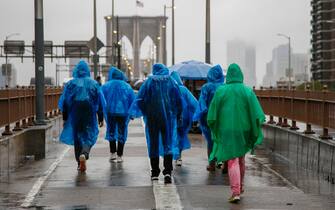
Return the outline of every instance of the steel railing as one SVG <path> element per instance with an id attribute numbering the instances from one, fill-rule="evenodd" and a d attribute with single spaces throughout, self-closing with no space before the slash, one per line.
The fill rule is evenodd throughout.
<path id="1" fill-rule="evenodd" d="M 329 139 L 333 138 L 329 134 L 329 129 L 335 129 L 335 92 L 328 91 L 326 87 L 321 91 L 310 91 L 308 85 L 305 91 L 281 89 L 266 89 L 254 90 L 261 104 L 265 114 L 270 117 L 267 123 L 289 128 L 293 130 L 299 129 L 296 122 L 304 122 L 306 126 L 304 133 L 309 134 L 314 133 L 312 129 L 312 124 L 323 127 L 323 131 L 320 138 L 325 139 Z M 13 132 L 34 125 L 35 109 L 35 91 L 34 87 L 18 87 L 10 88 L 0 89 L 0 127 L 5 127 L 5 131 L 1 135 L 11 135 L 10 124 L 15 124 Z M 58 101 L 62 91 L 62 87 L 45 87 L 45 114 L 46 118 L 50 118 L 56 116 L 60 113 L 58 109 Z M 277 123 L 274 119 L 274 116 L 278 118 Z M 291 124 L 288 123 L 291 119 Z"/>
<path id="2" fill-rule="evenodd" d="M 310 91 L 310 88 L 307 86 L 305 91 L 299 91 L 294 89 L 290 90 L 284 89 L 268 89 L 254 90 L 261 104 L 266 115 L 270 116 L 269 124 L 276 124 L 283 127 L 288 127 L 292 130 L 298 130 L 296 121 L 304 122 L 306 126 L 304 133 L 309 134 L 313 134 L 312 125 L 320 126 L 324 129 L 320 138 L 325 139 L 329 139 L 333 138 L 329 134 L 329 129 L 335 129 L 335 92 L 329 92 L 325 85 L 322 91 Z M 273 117 L 278 117 L 278 121 L 276 123 Z M 291 119 L 291 124 L 287 121 Z"/>
<path id="3" fill-rule="evenodd" d="M 12 133 L 10 125 L 15 123 L 14 131 L 22 130 L 24 128 L 34 125 L 35 111 L 35 89 L 33 86 L 25 87 L 21 87 L 17 86 L 16 88 L 8 88 L 0 89 L 0 127 L 5 127 L 5 131 L 1 135 L 11 135 Z M 62 92 L 62 88 L 58 87 L 46 87 L 45 90 L 45 106 L 44 104 L 46 118 L 50 118 L 59 115 L 58 104 L 58 100 Z"/>

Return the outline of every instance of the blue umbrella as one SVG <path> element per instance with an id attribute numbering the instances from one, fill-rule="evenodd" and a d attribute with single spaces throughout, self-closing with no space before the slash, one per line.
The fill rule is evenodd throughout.
<path id="1" fill-rule="evenodd" d="M 212 66 L 209 64 L 203 62 L 191 60 L 192 61 L 187 61 L 179 63 L 170 67 L 170 71 L 177 71 L 182 79 L 185 80 L 206 80 L 208 71 Z"/>

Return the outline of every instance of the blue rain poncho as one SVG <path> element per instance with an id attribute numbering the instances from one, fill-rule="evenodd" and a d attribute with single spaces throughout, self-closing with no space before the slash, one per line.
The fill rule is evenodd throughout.
<path id="1" fill-rule="evenodd" d="M 128 81 L 128 79 L 124 73 L 122 71 L 115 67 L 111 67 L 109 70 L 108 79 L 108 81 L 111 81 L 113 78 L 112 79 L 114 71 L 118 71 L 122 73 L 122 79 L 120 74 L 119 76 L 121 77 L 117 79 L 119 80 L 121 79 L 126 82 Z"/>
<path id="2" fill-rule="evenodd" d="M 188 138 L 188 133 L 191 128 L 193 120 L 193 116 L 198 106 L 198 102 L 196 99 L 188 89 L 184 86 L 178 72 L 173 72 L 171 73 L 171 77 L 176 81 L 179 87 L 183 100 L 182 122 L 182 125 L 179 127 L 177 135 L 178 135 L 178 148 L 180 152 L 184 150 L 188 149 L 191 147 L 190 142 Z M 175 156 L 174 155 L 174 159 L 177 159 L 181 157 Z"/>
<path id="3" fill-rule="evenodd" d="M 172 155 L 177 156 L 179 155 L 177 131 L 177 127 L 181 125 L 183 103 L 181 93 L 177 84 L 169 75 L 169 70 L 162 64 L 155 64 L 153 67 L 153 75 L 148 78 L 141 87 L 136 98 L 130 110 L 131 117 L 144 117 L 146 135 L 149 157 L 153 158 L 166 155 Z"/>
<path id="4" fill-rule="evenodd" d="M 130 85 L 126 82 L 127 80 L 123 72 L 114 67 L 111 67 L 109 73 L 109 81 L 102 86 L 102 91 L 104 95 L 106 102 L 106 109 L 105 118 L 107 126 L 106 137 L 105 135 L 106 140 L 112 141 L 119 140 L 123 140 L 125 144 L 127 137 L 127 129 L 129 121 L 129 116 L 128 112 L 131 105 L 135 98 L 135 94 Z M 116 126 L 114 132 L 111 132 L 111 124 L 112 122 L 108 122 L 108 116 L 120 116 L 126 118 L 124 127 L 126 128 L 121 136 L 117 136 L 118 132 L 117 131 L 118 128 Z M 114 133 L 114 136 L 110 136 Z"/>
<path id="5" fill-rule="evenodd" d="M 211 147 L 212 145 L 211 131 L 207 124 L 207 115 L 209 107 L 209 106 L 218 87 L 222 85 L 224 82 L 224 78 L 223 71 L 219 64 L 211 68 L 208 73 L 207 78 L 207 83 L 202 86 L 200 95 L 199 102 L 196 112 L 194 116 L 194 120 L 200 122 L 200 127 L 202 132 L 206 139 L 209 146 Z"/>
<path id="6" fill-rule="evenodd" d="M 73 145 L 75 140 L 80 142 L 81 145 L 92 146 L 95 144 L 99 133 L 97 121 L 97 113 L 100 105 L 104 110 L 105 106 L 105 101 L 98 82 L 97 82 L 90 78 L 90 72 L 88 64 L 84 61 L 80 61 L 75 68 L 73 72 L 73 79 L 66 83 L 58 105 L 60 110 L 67 115 L 64 127 L 60 137 L 60 141 L 69 145 Z"/>

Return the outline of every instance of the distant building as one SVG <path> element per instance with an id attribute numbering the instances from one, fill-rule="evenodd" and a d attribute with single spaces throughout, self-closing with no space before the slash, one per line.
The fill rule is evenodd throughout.
<path id="1" fill-rule="evenodd" d="M 301 53 L 297 53 L 292 55 L 291 67 L 293 71 L 295 84 L 296 86 L 305 82 L 309 81 L 309 58 L 308 54 Z"/>
<path id="2" fill-rule="evenodd" d="M 288 66 L 288 45 L 281 45 L 273 49 L 272 54 L 272 68 L 274 75 L 276 81 L 283 77 L 287 77 L 288 76 L 287 72 Z"/>
<path id="3" fill-rule="evenodd" d="M 266 72 L 264 77 L 263 78 L 263 86 L 267 87 L 274 86 L 276 85 L 276 81 L 274 76 L 273 67 L 272 61 L 266 64 Z"/>
<path id="4" fill-rule="evenodd" d="M 312 24 L 312 31 L 311 29 L 312 37 L 311 42 L 312 46 L 311 69 L 313 80 L 319 81 L 323 84 L 327 84 L 331 89 L 335 89 L 335 31 L 334 27 L 335 23 L 334 21 L 335 13 L 335 1 L 316 0 L 312 0 L 311 3 L 312 9 L 311 13 L 312 17 L 311 26 Z"/>
<path id="5" fill-rule="evenodd" d="M 263 86 L 267 87 L 270 86 L 274 86 L 282 83 L 289 80 L 289 73 L 288 69 L 289 59 L 288 45 L 281 45 L 273 49 L 272 54 L 272 60 L 266 64 L 266 73 L 263 79 Z M 300 53 L 291 53 L 291 81 L 297 83 L 291 85 L 297 85 L 309 80 L 308 71 L 309 62 L 309 58 L 308 54 Z"/>
<path id="6" fill-rule="evenodd" d="M 249 45 L 246 43 L 242 41 L 238 40 L 227 41 L 227 64 L 236 63 L 241 67 L 244 75 L 244 83 L 249 86 L 251 87 L 255 86 L 257 82 L 256 79 L 256 51 L 254 46 Z"/>
<path id="7" fill-rule="evenodd" d="M 11 64 L 7 64 L 7 68 L 6 65 L 6 64 L 2 64 L 0 68 L 0 87 L 5 87 L 7 84 L 9 87 L 13 87 L 17 86 L 17 76 L 15 67 Z"/>

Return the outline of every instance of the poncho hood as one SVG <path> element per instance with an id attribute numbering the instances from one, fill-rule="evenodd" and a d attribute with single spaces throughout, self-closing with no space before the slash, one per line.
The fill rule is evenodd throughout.
<path id="1" fill-rule="evenodd" d="M 167 67 L 163 64 L 157 63 L 159 64 L 154 64 L 153 67 L 153 75 L 169 75 L 169 71 Z"/>
<path id="2" fill-rule="evenodd" d="M 115 80 L 120 80 L 127 81 L 127 79 L 123 72 L 117 68 L 115 67 L 111 67 L 109 71 L 109 74 L 108 81 Z"/>
<path id="3" fill-rule="evenodd" d="M 220 83 L 224 82 L 224 78 L 223 71 L 220 65 L 216 65 L 212 67 L 208 72 L 207 77 L 207 81 L 210 82 L 216 83 Z"/>
<path id="4" fill-rule="evenodd" d="M 243 74 L 240 68 L 237 64 L 234 63 L 229 66 L 226 78 L 226 82 L 227 84 L 232 83 L 243 83 L 243 78 L 244 80 Z"/>
<path id="5" fill-rule="evenodd" d="M 90 77 L 90 70 L 88 64 L 83 60 L 81 60 L 75 67 L 73 71 L 73 78 L 79 78 Z"/>
<path id="6" fill-rule="evenodd" d="M 183 83 L 180 76 L 178 72 L 174 71 L 171 73 L 171 77 L 176 81 L 178 85 L 183 85 Z"/>

